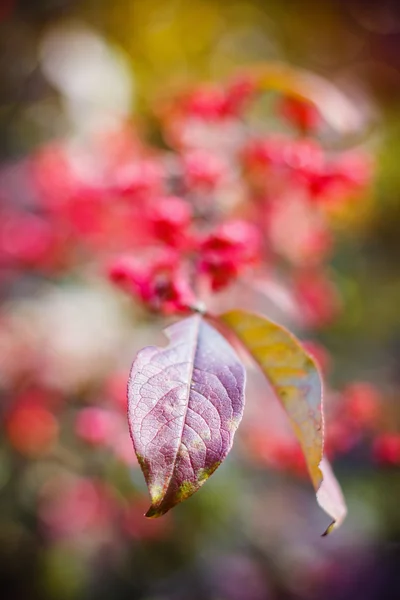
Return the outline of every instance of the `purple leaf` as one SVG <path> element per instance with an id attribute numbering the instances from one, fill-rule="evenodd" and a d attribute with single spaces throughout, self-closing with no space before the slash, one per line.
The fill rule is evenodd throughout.
<path id="1" fill-rule="evenodd" d="M 145 516 L 156 518 L 196 492 L 226 457 L 231 448 L 235 432 L 242 418 L 244 403 L 245 370 L 232 348 L 224 338 L 199 315 L 195 315 L 172 325 L 165 330 L 170 342 L 165 348 L 147 347 L 139 352 L 133 364 L 128 385 L 128 414 L 131 434 L 136 453 L 150 492 L 151 506 Z"/>

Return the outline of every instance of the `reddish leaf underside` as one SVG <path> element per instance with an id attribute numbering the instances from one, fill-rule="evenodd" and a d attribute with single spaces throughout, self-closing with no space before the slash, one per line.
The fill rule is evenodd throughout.
<path id="1" fill-rule="evenodd" d="M 136 453 L 150 492 L 151 505 L 145 516 L 154 518 L 162 515 L 170 509 L 196 492 L 226 457 L 231 448 L 234 435 L 243 415 L 244 401 L 245 370 L 229 343 L 198 314 L 170 326 L 164 331 L 171 342 L 165 348 L 147 347 L 139 352 L 132 366 L 128 387 L 128 415 L 131 434 Z"/>

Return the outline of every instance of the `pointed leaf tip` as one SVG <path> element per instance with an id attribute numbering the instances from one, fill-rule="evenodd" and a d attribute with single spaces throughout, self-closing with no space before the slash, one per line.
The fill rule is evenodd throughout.
<path id="1" fill-rule="evenodd" d="M 128 417 L 133 444 L 151 496 L 151 506 L 146 514 L 147 518 L 157 518 L 196 492 L 226 457 L 232 445 L 234 434 L 242 418 L 244 403 L 245 370 L 232 348 L 224 338 L 198 314 L 169 326 L 165 332 L 171 342 L 164 348 L 148 347 L 139 352 L 132 366 L 128 387 Z"/>
<path id="2" fill-rule="evenodd" d="M 317 490 L 316 495 L 318 503 L 324 511 L 334 519 L 322 535 L 323 538 L 339 527 L 345 518 L 347 513 L 347 509 L 342 491 L 329 463 L 324 456 L 320 464 L 320 483 L 318 488 L 318 481 L 313 482 Z"/>
<path id="3" fill-rule="evenodd" d="M 282 327 L 262 316 L 243 310 L 234 310 L 220 315 L 219 321 L 232 331 L 264 373 L 273 390 L 285 409 L 295 433 L 301 445 L 315 490 L 318 503 L 333 520 L 323 535 L 326 535 L 339 526 L 345 517 L 347 511 L 342 492 L 329 464 L 323 456 L 324 424 L 322 399 L 323 393 L 321 376 L 315 363 L 302 346 L 295 336 Z"/>

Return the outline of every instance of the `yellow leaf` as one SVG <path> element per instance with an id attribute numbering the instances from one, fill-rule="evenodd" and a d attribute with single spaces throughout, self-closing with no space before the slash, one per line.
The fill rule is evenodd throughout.
<path id="1" fill-rule="evenodd" d="M 334 476 L 329 464 L 323 456 L 324 424 L 322 400 L 322 380 L 317 366 L 295 337 L 285 329 L 262 316 L 242 310 L 233 310 L 219 316 L 219 321 L 233 332 L 263 371 L 274 391 L 282 403 L 301 445 L 316 493 L 318 504 L 334 519 L 323 535 L 328 534 L 333 528 L 338 527 L 345 517 L 347 510 L 340 487 Z"/>

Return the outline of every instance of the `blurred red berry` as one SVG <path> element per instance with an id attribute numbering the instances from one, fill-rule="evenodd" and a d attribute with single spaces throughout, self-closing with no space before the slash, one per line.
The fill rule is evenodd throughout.
<path id="1" fill-rule="evenodd" d="M 139 261 L 129 257 L 122 257 L 114 261 L 109 268 L 109 276 L 111 280 L 129 293 L 135 296 L 151 309 L 160 311 L 166 314 L 173 314 L 187 311 L 189 306 L 193 305 L 196 299 L 178 261 L 178 257 L 170 252 L 164 252 L 149 261 Z"/>
<path id="2" fill-rule="evenodd" d="M 38 267 L 50 263 L 55 243 L 55 233 L 50 223 L 44 219 L 35 215 L 27 213 L 11 213 L 1 216 L 0 231 L 0 257 L 7 262 L 23 266 L 34 266 Z"/>
<path id="3" fill-rule="evenodd" d="M 275 468 L 283 469 L 291 472 L 297 475 L 303 476 L 307 474 L 307 467 L 303 453 L 300 447 L 296 441 L 282 439 L 282 440 L 276 439 L 274 443 L 270 448 L 271 462 L 274 463 Z"/>
<path id="4" fill-rule="evenodd" d="M 70 163 L 68 159 L 66 150 L 61 143 L 54 143 L 48 145 L 43 148 L 32 157 L 31 165 L 33 182 L 38 193 L 38 202 L 42 207 L 54 212 L 60 210 L 68 200 L 77 190 L 77 182 Z"/>
<path id="5" fill-rule="evenodd" d="M 118 433 L 118 425 L 117 414 L 111 411 L 97 407 L 89 407 L 80 410 L 76 418 L 75 425 L 75 431 L 76 435 L 86 442 L 93 445 L 104 445 L 109 444 Z"/>
<path id="6" fill-rule="evenodd" d="M 268 167 L 281 168 L 285 167 L 296 170 L 304 170 L 304 171 L 321 169 L 324 163 L 324 154 L 322 148 L 315 140 L 307 139 L 295 139 L 281 135 L 272 135 L 266 138 L 253 140 L 244 148 L 243 158 L 246 166 L 251 169 L 253 168 Z"/>
<path id="7" fill-rule="evenodd" d="M 70 227 L 73 233 L 85 237 L 95 234 L 101 233 L 102 229 L 102 219 L 104 208 L 102 204 L 103 199 L 101 190 L 89 189 L 82 189 L 71 195 L 66 205 L 62 214 L 66 225 Z"/>
<path id="8" fill-rule="evenodd" d="M 282 166 L 284 162 L 283 156 L 286 140 L 281 136 L 271 136 L 267 138 L 251 140 L 244 148 L 242 152 L 242 156 L 245 167 L 250 171 L 264 169 L 271 166 L 275 167 Z"/>
<path id="9" fill-rule="evenodd" d="M 173 247 L 179 248 L 185 245 L 188 238 L 188 231 L 192 218 L 190 206 L 186 201 L 178 197 L 169 196 L 159 198 L 153 203 L 149 209 L 149 218 L 155 237 L 159 240 Z"/>
<path id="10" fill-rule="evenodd" d="M 343 393 L 345 415 L 355 426 L 360 428 L 367 427 L 372 427 L 376 425 L 380 415 L 380 395 L 376 387 L 371 384 L 364 382 L 355 382 L 346 387 Z"/>
<path id="11" fill-rule="evenodd" d="M 307 473 L 307 468 L 303 453 L 300 446 L 296 440 L 285 435 L 271 435 L 271 432 L 267 432 L 261 429 L 253 428 L 247 438 L 247 450 L 256 461 L 259 461 L 273 469 L 286 470 L 298 475 L 302 476 Z"/>
<path id="12" fill-rule="evenodd" d="M 186 99 L 185 104 L 185 111 L 189 116 L 207 120 L 215 120 L 224 115 L 225 105 L 225 97 L 223 89 L 218 87 L 209 85 L 196 88 Z"/>
<path id="13" fill-rule="evenodd" d="M 372 166 L 370 158 L 364 153 L 355 151 L 342 154 L 326 162 L 323 169 L 311 170 L 305 176 L 311 199 L 322 204 L 338 204 L 358 195 L 370 182 L 372 173 Z"/>
<path id="14" fill-rule="evenodd" d="M 123 255 L 113 260 L 109 267 L 108 273 L 111 280 L 129 292 L 133 293 L 137 292 L 141 296 L 141 288 L 146 286 L 153 273 L 163 271 L 168 272 L 173 271 L 178 268 L 179 262 L 179 255 L 173 250 L 166 249 L 165 251 L 155 253 L 150 256 L 144 256 L 140 258 L 130 255 Z M 145 290 L 143 290 L 143 300 L 147 299 L 144 296 Z"/>
<path id="15" fill-rule="evenodd" d="M 181 312 L 185 312 L 192 306 L 196 305 L 196 298 L 190 287 L 186 277 L 179 271 L 175 273 L 154 273 L 151 285 L 151 299 L 150 303 L 153 308 L 167 314 L 173 314 Z"/>
<path id="16" fill-rule="evenodd" d="M 340 416 L 337 418 L 328 420 L 326 424 L 326 429 L 324 446 L 324 450 L 328 458 L 332 459 L 337 454 L 343 454 L 350 451 L 359 441 L 359 432 L 355 430 L 349 423 L 342 420 Z"/>
<path id="17" fill-rule="evenodd" d="M 229 83 L 226 88 L 209 85 L 199 86 L 188 95 L 183 104 L 184 111 L 188 116 L 210 121 L 214 121 L 225 118 L 240 116 L 255 93 L 255 87 L 253 81 L 248 77 L 241 77 Z"/>
<path id="18" fill-rule="evenodd" d="M 17 404 L 7 416 L 6 425 L 6 430 L 9 441 L 14 448 L 23 455 L 34 458 L 48 453 L 57 441 L 59 428 L 57 420 L 51 412 L 42 406 L 33 404 L 29 405 L 22 403 L 21 405 Z"/>
<path id="19" fill-rule="evenodd" d="M 139 294 L 141 284 L 144 279 L 144 274 L 142 274 L 139 263 L 132 258 L 123 256 L 113 261 L 109 266 L 108 271 L 108 275 L 111 281 L 129 293 L 135 294 L 137 290 Z"/>
<path id="20" fill-rule="evenodd" d="M 309 176 L 322 171 L 324 167 L 326 158 L 323 149 L 317 141 L 310 139 L 303 139 L 297 140 L 289 138 L 282 146 L 282 159 L 284 164 L 297 176 L 302 176 L 307 179 Z"/>
<path id="21" fill-rule="evenodd" d="M 230 284 L 245 268 L 258 260 L 260 249 L 260 237 L 258 229 L 253 225 L 244 221 L 238 220 L 224 223 L 214 231 L 205 237 L 201 245 L 200 252 L 199 271 L 208 275 L 212 289 L 217 292 Z"/>
<path id="22" fill-rule="evenodd" d="M 284 96 L 280 101 L 278 105 L 278 113 L 296 127 L 303 133 L 308 133 L 313 131 L 321 124 L 321 116 L 318 110 L 314 104 L 308 100 L 302 98 L 291 96 Z"/>
<path id="23" fill-rule="evenodd" d="M 373 445 L 373 455 L 376 461 L 382 464 L 391 465 L 400 465 L 400 434 L 396 433 L 385 433 L 376 438 Z"/>
<path id="24" fill-rule="evenodd" d="M 187 154 L 183 157 L 184 179 L 189 190 L 199 190 L 212 191 L 220 183 L 226 171 L 226 166 L 220 157 L 211 153 L 200 150 L 196 150 Z"/>
<path id="25" fill-rule="evenodd" d="M 250 77 L 244 77 L 244 76 L 229 83 L 225 92 L 225 97 L 222 109 L 222 113 L 227 116 L 234 116 L 232 117 L 240 116 L 243 111 L 256 94 L 256 88 L 254 82 Z"/>
<path id="26" fill-rule="evenodd" d="M 162 193 L 164 171 L 161 164 L 155 160 L 147 159 L 145 160 L 139 160 L 123 165 L 114 172 L 114 181 L 110 183 L 110 191 L 117 195 L 120 195 L 133 201 L 142 201 L 149 197 L 153 197 Z"/>

